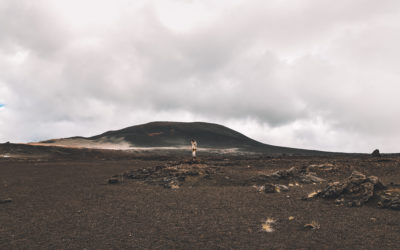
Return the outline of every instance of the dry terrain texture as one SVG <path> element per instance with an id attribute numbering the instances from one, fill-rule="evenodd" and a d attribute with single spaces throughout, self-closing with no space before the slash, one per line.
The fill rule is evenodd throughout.
<path id="1" fill-rule="evenodd" d="M 0 249 L 225 249 L 229 248 L 240 249 L 400 249 L 400 210 L 378 208 L 378 199 L 372 198 L 360 207 L 350 207 L 340 204 L 336 204 L 335 200 L 318 198 L 303 199 L 311 193 L 322 189 L 329 183 L 349 177 L 353 171 L 359 171 L 367 176 L 375 175 L 394 192 L 400 192 L 397 187 L 400 182 L 400 158 L 395 156 L 375 158 L 369 156 L 285 157 L 272 157 L 250 154 L 201 154 L 197 162 L 190 162 L 190 152 L 161 152 L 155 151 L 122 153 L 118 151 L 62 150 L 46 147 L 42 150 L 35 147 L 28 155 L 25 150 L 0 158 L 0 222 Z M 304 169 L 310 166 L 316 177 L 326 180 L 320 183 L 304 183 L 294 177 L 275 181 L 263 181 L 263 178 L 279 170 L 286 170 L 292 168 Z M 259 188 L 266 183 L 286 186 L 290 190 L 268 193 Z M 107 184 L 110 179 L 118 183 Z"/>

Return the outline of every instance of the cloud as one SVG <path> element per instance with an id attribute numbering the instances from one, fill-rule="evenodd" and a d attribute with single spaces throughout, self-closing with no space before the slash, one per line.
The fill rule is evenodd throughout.
<path id="1" fill-rule="evenodd" d="M 182 1 L 178 0 L 158 1 L 121 1 L 114 3 L 107 1 L 34 1 L 22 1 L 1 1 L 0 9 L 0 103 L 7 103 L 7 108 L 0 111 L 0 140 L 28 141 L 77 135 L 89 135 L 155 120 L 173 120 L 184 121 L 201 120 L 225 124 L 266 143 L 280 145 L 338 151 L 357 151 L 368 152 L 377 147 L 386 152 L 398 152 L 400 118 L 395 115 L 400 102 L 397 97 L 399 77 L 397 70 L 400 38 L 399 1 L 365 1 L 357 0 L 336 2 L 326 1 Z"/>

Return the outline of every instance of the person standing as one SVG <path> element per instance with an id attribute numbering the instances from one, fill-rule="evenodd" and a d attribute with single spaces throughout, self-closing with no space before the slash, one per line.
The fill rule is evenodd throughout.
<path id="1" fill-rule="evenodd" d="M 197 142 L 193 139 L 191 140 L 192 152 L 192 156 L 193 160 L 196 160 Z"/>

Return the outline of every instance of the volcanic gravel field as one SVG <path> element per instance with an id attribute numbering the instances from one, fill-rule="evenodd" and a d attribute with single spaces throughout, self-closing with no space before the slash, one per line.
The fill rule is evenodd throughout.
<path id="1" fill-rule="evenodd" d="M 400 212 L 394 204 L 391 208 L 382 208 L 381 194 L 385 192 L 395 196 L 400 194 L 400 157 L 395 155 L 376 157 L 367 155 L 307 156 L 269 156 L 260 154 L 214 153 L 201 152 L 196 162 L 191 160 L 189 151 L 173 151 L 126 152 L 107 150 L 60 149 L 49 147 L 30 147 L 12 151 L 8 145 L 8 153 L 0 156 L 0 249 L 322 249 L 400 249 Z M 385 187 L 383 191 L 378 191 L 361 206 L 349 206 L 334 199 L 326 199 L 314 194 L 336 181 L 341 182 L 358 172 L 366 176 L 376 176 Z"/>

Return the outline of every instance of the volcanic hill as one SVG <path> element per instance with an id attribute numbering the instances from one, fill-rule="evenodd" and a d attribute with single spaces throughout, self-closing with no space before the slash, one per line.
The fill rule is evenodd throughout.
<path id="1" fill-rule="evenodd" d="M 330 154 L 326 152 L 307 150 L 276 146 L 265 144 L 252 139 L 236 131 L 221 125 L 211 123 L 199 122 L 150 122 L 150 123 L 128 127 L 121 130 L 109 131 L 102 134 L 90 137 L 75 137 L 60 139 L 55 139 L 41 142 L 40 144 L 47 144 L 63 146 L 76 146 L 98 148 L 111 148 L 118 149 L 141 148 L 166 147 L 188 147 L 192 138 L 198 142 L 199 148 L 207 148 L 224 149 L 235 148 L 244 151 L 262 152 L 272 154 L 318 155 L 323 154 Z"/>

